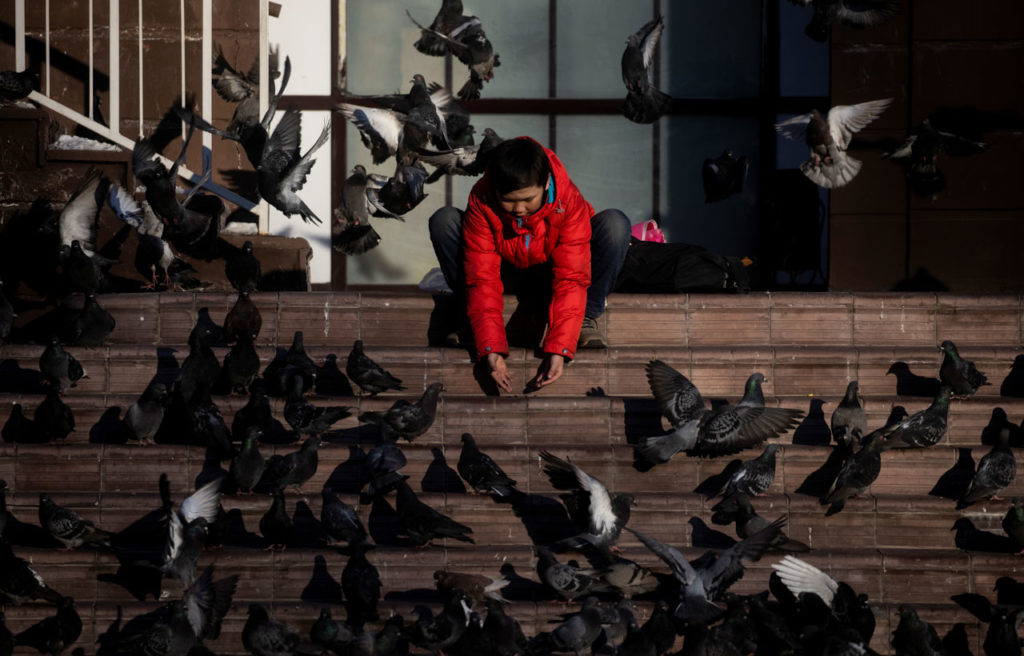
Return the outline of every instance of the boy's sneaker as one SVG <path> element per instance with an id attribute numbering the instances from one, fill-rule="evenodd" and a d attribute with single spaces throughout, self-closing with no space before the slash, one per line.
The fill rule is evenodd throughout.
<path id="1" fill-rule="evenodd" d="M 604 337 L 598 327 L 597 318 L 585 317 L 582 324 L 577 346 L 578 349 L 602 349 L 607 347 Z"/>

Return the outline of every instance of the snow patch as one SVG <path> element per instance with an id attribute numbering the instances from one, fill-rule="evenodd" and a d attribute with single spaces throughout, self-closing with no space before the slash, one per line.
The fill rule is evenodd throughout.
<path id="1" fill-rule="evenodd" d="M 48 146 L 52 149 L 61 150 L 121 151 L 122 149 L 116 145 L 78 136 L 66 135 L 60 135 L 55 143 Z"/>

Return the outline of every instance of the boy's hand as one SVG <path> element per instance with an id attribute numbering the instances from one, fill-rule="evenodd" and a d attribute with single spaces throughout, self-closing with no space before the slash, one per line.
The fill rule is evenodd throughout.
<path id="1" fill-rule="evenodd" d="M 504 355 L 491 353 L 486 356 L 487 364 L 490 370 L 490 374 L 500 389 L 509 393 L 513 393 L 511 382 L 511 377 L 506 364 Z"/>
<path id="2" fill-rule="evenodd" d="M 544 387 L 556 381 L 562 374 L 564 367 L 564 356 L 557 354 L 547 353 L 545 356 L 534 378 L 527 383 L 526 390 L 528 392 Z"/>

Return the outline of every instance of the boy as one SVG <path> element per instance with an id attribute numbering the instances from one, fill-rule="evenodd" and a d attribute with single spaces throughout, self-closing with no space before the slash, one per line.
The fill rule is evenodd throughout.
<path id="1" fill-rule="evenodd" d="M 511 394 L 511 378 L 504 359 L 509 354 L 502 313 L 504 290 L 515 293 L 521 306 L 547 305 L 548 328 L 542 347 L 544 355 L 535 377 L 527 384 L 527 390 L 544 387 L 561 377 L 565 361 L 573 357 L 577 348 L 605 348 L 605 343 L 595 324 L 622 267 L 630 239 L 630 221 L 620 210 L 610 209 L 595 215 L 592 206 L 583 198 L 555 154 L 527 136 L 505 141 L 490 153 L 485 174 L 472 188 L 465 213 L 453 207 L 441 208 L 429 220 L 430 236 L 442 271 L 458 302 L 463 298 L 478 357 L 483 360 L 499 388 Z"/>

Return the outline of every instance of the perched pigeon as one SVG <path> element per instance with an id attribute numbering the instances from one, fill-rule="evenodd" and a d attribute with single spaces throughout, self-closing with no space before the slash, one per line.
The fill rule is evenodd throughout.
<path id="1" fill-rule="evenodd" d="M 489 154 L 495 147 L 504 141 L 492 128 L 485 128 L 483 132 L 484 137 L 480 144 L 469 145 L 440 152 L 420 150 L 417 154 L 419 160 L 436 168 L 424 182 L 428 184 L 434 182 L 445 174 L 454 175 L 476 176 L 482 174 L 486 170 Z"/>
<path id="2" fill-rule="evenodd" d="M 1017 554 L 1024 554 L 1024 499 L 1019 498 L 1015 498 L 1003 518 L 1001 526 L 1014 545 L 1018 549 Z"/>
<path id="3" fill-rule="evenodd" d="M 396 437 L 403 437 L 410 442 L 427 431 L 433 424 L 436 415 L 438 398 L 444 388 L 441 383 L 431 383 L 417 402 L 411 403 L 403 399 L 398 400 L 384 413 L 370 411 L 362 413 L 359 417 L 360 422 L 377 424 L 387 433 Z"/>
<path id="4" fill-rule="evenodd" d="M 738 508 L 734 518 L 736 525 L 736 533 L 740 539 L 746 539 L 773 523 L 760 516 L 753 507 L 750 498 L 745 494 L 740 492 L 734 497 Z M 780 551 L 805 552 L 811 550 L 806 544 L 789 538 L 783 531 L 779 530 L 778 535 L 769 546 L 769 550 Z"/>
<path id="5" fill-rule="evenodd" d="M 252 494 L 254 488 L 260 480 L 266 467 L 266 462 L 258 447 L 258 441 L 263 434 L 259 428 L 250 427 L 240 450 L 231 461 L 228 474 L 237 486 L 238 490 Z"/>
<path id="6" fill-rule="evenodd" d="M 988 656 L 1020 656 L 1022 652 L 1022 644 L 1017 632 L 1024 619 L 1024 608 L 1015 608 L 1011 609 L 993 603 L 983 595 L 975 593 L 964 593 L 950 596 L 950 599 L 968 611 L 981 621 L 988 624 L 983 644 L 984 653 Z"/>
<path id="7" fill-rule="evenodd" d="M 217 478 L 198 489 L 184 500 L 177 511 L 169 512 L 168 534 L 160 570 L 164 573 L 178 579 L 188 587 L 196 581 L 197 560 L 206 545 L 208 526 L 216 521 L 220 507 L 221 488 L 222 478 Z"/>
<path id="8" fill-rule="evenodd" d="M 846 25 L 859 28 L 867 28 L 883 23 L 900 9 L 898 4 L 887 0 L 789 0 L 792 4 L 802 6 L 813 6 L 814 13 L 805 30 L 805 34 L 816 41 L 823 42 L 827 40 L 831 24 L 837 20 Z"/>
<path id="9" fill-rule="evenodd" d="M 322 491 L 321 524 L 327 538 L 328 544 L 339 542 L 344 542 L 348 544 L 361 544 L 367 542 L 367 532 L 356 510 L 337 497 L 333 490 L 325 486 Z"/>
<path id="10" fill-rule="evenodd" d="M 314 476 L 318 467 L 318 450 L 322 443 L 318 436 L 314 435 L 306 439 L 299 450 L 291 452 L 285 455 L 276 454 L 269 459 L 261 483 L 266 485 L 273 491 L 282 491 L 291 484 L 301 493 L 301 485 Z"/>
<path id="11" fill-rule="evenodd" d="M 947 417 L 952 391 L 950 387 L 943 385 L 939 390 L 929 407 L 910 416 L 897 423 L 882 430 L 881 434 L 885 439 L 882 450 L 909 448 L 926 448 L 939 442 L 946 433 L 947 425 Z"/>
<path id="12" fill-rule="evenodd" d="M 777 444 L 769 444 L 757 458 L 746 461 L 735 471 L 726 484 L 723 496 L 728 496 L 734 493 L 741 493 L 751 497 L 761 496 L 767 493 L 775 478 Z"/>
<path id="13" fill-rule="evenodd" d="M 63 442 L 75 428 L 75 422 L 72 410 L 61 399 L 57 389 L 50 389 L 42 402 L 36 407 L 33 418 L 36 430 L 43 440 L 49 442 L 58 440 Z"/>
<path id="14" fill-rule="evenodd" d="M 154 382 L 149 384 L 138 400 L 129 407 L 125 415 L 124 422 L 132 437 L 147 445 L 151 444 L 163 421 L 165 410 L 169 397 L 166 386 L 158 382 Z"/>
<path id="15" fill-rule="evenodd" d="M 39 368 L 45 380 L 62 393 L 75 386 L 80 379 L 89 377 L 77 359 L 63 348 L 58 339 L 54 337 L 50 341 L 40 356 L 39 361 Z"/>
<path id="16" fill-rule="evenodd" d="M 254 603 L 249 605 L 248 612 L 248 617 L 242 631 L 242 642 L 245 649 L 254 656 L 279 656 L 292 655 L 296 653 L 300 643 L 300 636 L 295 630 L 281 623 L 271 620 L 267 611 L 262 605 Z"/>
<path id="17" fill-rule="evenodd" d="M 95 293 L 88 293 L 81 309 L 71 319 L 68 336 L 68 343 L 77 346 L 103 346 L 116 326 L 116 322 L 112 315 L 101 307 L 98 302 Z"/>
<path id="18" fill-rule="evenodd" d="M 650 465 L 667 462 L 677 452 L 686 451 L 688 455 L 713 457 L 735 453 L 790 430 L 803 415 L 803 411 L 783 408 L 764 407 L 761 386 L 764 376 L 757 372 L 748 378 L 743 399 L 735 405 L 723 405 L 714 410 L 706 409 L 698 389 L 683 375 L 657 359 L 647 365 L 648 379 L 656 399 L 675 430 L 665 435 L 644 438 L 636 445 L 636 458 L 639 464 Z"/>
<path id="19" fill-rule="evenodd" d="M 40 78 L 38 72 L 32 68 L 27 68 L 19 72 L 10 70 L 0 71 L 0 99 L 6 102 L 11 102 L 23 99 L 39 87 Z"/>
<path id="20" fill-rule="evenodd" d="M 588 544 L 603 552 L 614 548 L 622 529 L 629 520 L 631 507 L 635 502 L 632 494 L 622 493 L 611 494 L 602 482 L 586 473 L 583 469 L 567 460 L 563 460 L 542 449 L 539 454 L 543 462 L 542 469 L 556 489 L 570 491 L 566 503 L 570 515 L 582 530 L 577 536 L 561 541 L 562 546 L 578 548 Z"/>
<path id="21" fill-rule="evenodd" d="M 262 327 L 262 317 L 258 308 L 253 302 L 248 291 L 240 291 L 235 303 L 225 317 L 223 324 L 224 339 L 230 343 L 246 338 L 251 341 L 257 338 Z"/>
<path id="22" fill-rule="evenodd" d="M 251 334 L 240 335 L 224 358 L 223 369 L 231 391 L 241 394 L 246 394 L 254 381 L 259 372 L 260 362 L 259 356 L 253 343 L 253 338 Z"/>
<path id="23" fill-rule="evenodd" d="M 794 140 L 803 138 L 810 149 L 811 158 L 800 165 L 802 172 L 815 184 L 828 189 L 841 187 L 849 183 L 858 173 L 862 164 L 859 160 L 849 156 L 846 152 L 853 134 L 861 130 L 878 117 L 891 103 L 892 99 L 888 98 L 851 105 L 838 105 L 831 108 L 825 118 L 816 110 L 788 119 L 775 125 L 776 130 L 784 136 Z"/>
<path id="24" fill-rule="evenodd" d="M 290 379 L 296 376 L 302 378 L 302 392 L 307 392 L 314 387 L 317 369 L 315 362 L 309 357 L 304 348 L 304 338 L 303 331 L 295 331 L 290 347 L 283 357 L 276 357 L 264 371 L 263 377 L 269 386 L 267 391 L 280 396 L 289 395 L 291 388 Z"/>
<path id="25" fill-rule="evenodd" d="M 106 274 L 97 259 L 102 256 L 96 255 L 91 257 L 86 253 L 78 240 L 73 240 L 69 246 L 61 246 L 59 257 L 63 276 L 69 291 L 86 294 L 98 292 L 106 286 Z"/>
<path id="26" fill-rule="evenodd" d="M 505 613 L 503 601 L 488 598 L 485 603 L 487 612 L 482 629 L 484 634 L 490 641 L 495 656 L 514 656 L 527 654 L 527 640 L 520 624 L 515 618 Z"/>
<path id="27" fill-rule="evenodd" d="M 965 156 L 982 153 L 988 149 L 988 144 L 972 140 L 953 133 L 936 129 L 929 119 L 925 119 L 902 144 L 893 151 L 883 154 L 883 158 L 904 161 L 906 169 L 906 174 L 914 191 L 919 194 L 927 196 L 938 193 L 945 188 L 946 178 L 938 166 L 939 155 Z"/>
<path id="28" fill-rule="evenodd" d="M 15 636 L 15 645 L 31 647 L 43 654 L 54 656 L 61 653 L 78 640 L 82 631 L 82 621 L 75 608 L 73 597 L 62 597 L 57 603 L 57 610 L 55 615 L 47 617 L 29 627 Z"/>
<path id="29" fill-rule="evenodd" d="M 407 464 L 407 459 L 401 449 L 393 442 L 382 440 L 368 453 L 364 465 L 367 474 L 368 482 L 367 494 L 371 497 L 382 496 L 396 487 L 400 482 L 410 478 L 397 472 Z"/>
<path id="30" fill-rule="evenodd" d="M 230 431 L 217 404 L 212 399 L 208 389 L 202 389 L 185 408 L 189 427 L 194 443 L 206 446 L 208 450 L 208 454 L 219 461 L 229 460 L 235 456 L 235 449 L 232 443 Z"/>
<path id="31" fill-rule="evenodd" d="M 742 561 L 757 561 L 774 541 L 785 523 L 785 518 L 780 518 L 763 529 L 723 551 L 715 557 L 701 559 L 692 564 L 676 549 L 654 538 L 629 529 L 646 546 L 667 564 L 680 584 L 679 599 L 673 613 L 675 618 L 702 621 L 710 620 L 719 616 L 722 610 L 714 601 L 743 575 Z"/>
<path id="32" fill-rule="evenodd" d="M 0 540 L 0 603 L 5 604 L 9 603 L 20 605 L 35 600 L 41 600 L 56 604 L 62 597 L 45 583 L 41 576 L 32 569 L 26 561 L 15 555 L 7 540 Z"/>
<path id="33" fill-rule="evenodd" d="M 261 264 L 254 254 L 254 247 L 252 241 L 248 240 L 243 243 L 241 250 L 228 256 L 225 266 L 225 274 L 229 282 L 239 292 L 251 293 L 258 290 L 262 273 Z"/>
<path id="34" fill-rule="evenodd" d="M 846 452 L 852 452 L 855 448 L 860 446 L 867 427 L 867 415 L 860 402 L 858 394 L 859 388 L 857 380 L 848 383 L 844 397 L 837 406 L 831 417 L 831 432 L 833 440 Z"/>
<path id="35" fill-rule="evenodd" d="M 406 482 L 402 480 L 397 485 L 398 492 L 396 506 L 397 515 L 402 524 L 405 534 L 414 546 L 422 546 L 435 539 L 448 538 L 470 543 L 475 542 L 468 534 L 473 532 L 471 528 L 456 521 L 432 508 L 420 500 Z"/>
<path id="36" fill-rule="evenodd" d="M 274 492 L 271 506 L 259 521 L 259 531 L 269 543 L 268 549 L 279 549 L 284 550 L 295 537 L 296 527 L 286 508 L 284 496 L 282 491 Z"/>
<path id="37" fill-rule="evenodd" d="M 508 586 L 510 581 L 503 577 L 494 577 L 477 574 L 454 572 L 443 570 L 436 570 L 433 575 L 436 589 L 446 596 L 456 589 L 464 594 L 471 607 L 476 607 L 481 605 L 488 599 L 500 601 L 506 601 L 502 595 L 502 589 Z"/>
<path id="38" fill-rule="evenodd" d="M 1013 482 L 1016 472 L 1016 461 L 1012 450 L 1009 446 L 1010 430 L 1005 428 L 1000 431 L 999 442 L 984 456 L 980 460 L 975 474 L 967 491 L 958 501 L 956 506 L 958 510 L 987 499 L 998 500 L 997 494 L 1008 487 Z"/>
<path id="39" fill-rule="evenodd" d="M 469 625 L 469 616 L 471 611 L 461 590 L 455 589 L 448 593 L 443 610 L 436 615 L 426 612 L 422 613 L 417 621 L 405 627 L 403 634 L 410 642 L 435 654 L 452 646 L 462 638 Z"/>
<path id="40" fill-rule="evenodd" d="M 832 515 L 842 510 L 847 499 L 864 493 L 877 478 L 881 469 L 881 453 L 884 449 L 884 439 L 878 434 L 873 433 L 865 439 L 861 448 L 847 459 L 825 497 L 821 501 L 821 505 L 831 505 L 826 515 Z"/>
<path id="41" fill-rule="evenodd" d="M 290 108 L 285 112 L 264 146 L 260 163 L 257 168 L 259 192 L 262 198 L 289 217 L 298 213 L 304 222 L 321 223 L 321 219 L 295 193 L 301 190 L 315 161 L 312 157 L 318 149 L 326 143 L 330 135 L 330 123 L 326 123 L 320 135 L 312 147 L 300 156 L 301 113 L 296 109 Z"/>
<path id="42" fill-rule="evenodd" d="M 702 165 L 702 180 L 706 203 L 711 203 L 726 199 L 731 196 L 742 194 L 744 185 L 749 167 L 749 160 L 747 156 L 743 155 L 737 158 L 732 150 L 727 149 L 719 156 L 713 159 L 709 158 L 705 159 Z"/>
<path id="43" fill-rule="evenodd" d="M 373 564 L 367 559 L 365 545 L 355 544 L 341 575 L 340 580 L 347 612 L 347 623 L 355 630 L 360 630 L 366 622 L 372 622 L 379 619 L 377 607 L 381 596 L 382 585 L 379 573 Z"/>
<path id="44" fill-rule="evenodd" d="M 373 396 L 392 389 L 400 391 L 406 389 L 401 384 L 401 380 L 393 375 L 364 353 L 362 340 L 355 340 L 346 362 L 346 373 L 351 381 L 356 383 L 363 392 Z"/>
<path id="45" fill-rule="evenodd" d="M 468 433 L 462 433 L 461 440 L 463 445 L 457 465 L 457 469 L 461 477 L 477 492 L 492 494 L 498 497 L 507 497 L 512 495 L 516 485 L 516 481 L 508 477 L 505 473 L 490 456 L 480 451 L 472 435 Z"/>
<path id="46" fill-rule="evenodd" d="M 974 394 L 982 386 L 990 384 L 984 374 L 978 370 L 973 362 L 960 356 L 954 342 L 945 339 L 939 347 L 943 354 L 943 360 L 940 366 L 939 376 L 942 383 L 951 387 L 954 396 L 964 397 Z"/>
<path id="47" fill-rule="evenodd" d="M 672 98 L 667 94 L 654 87 L 654 58 L 656 49 L 664 28 L 663 18 L 659 16 L 644 25 L 635 33 L 628 37 L 621 61 L 622 78 L 627 90 L 627 95 L 622 105 L 622 111 L 626 118 L 637 123 L 652 123 L 669 110 Z"/>
<path id="48" fill-rule="evenodd" d="M 269 399 L 266 394 L 265 384 L 257 378 L 249 388 L 249 398 L 245 406 L 236 411 L 232 421 L 231 432 L 234 441 L 243 442 L 253 429 L 259 431 L 260 436 L 270 432 L 273 420 Z"/>
<path id="49" fill-rule="evenodd" d="M 96 527 L 94 523 L 81 517 L 78 513 L 70 509 L 59 506 L 47 495 L 42 492 L 39 496 L 39 521 L 41 526 L 54 538 L 62 543 L 68 550 L 76 548 L 85 544 L 99 544 L 110 546 L 109 542 L 111 534 Z"/>
<path id="50" fill-rule="evenodd" d="M 291 387 L 283 412 L 286 421 L 299 437 L 305 435 L 318 436 L 330 430 L 335 423 L 351 415 L 349 406 L 315 406 L 306 399 L 302 392 L 302 380 L 296 377 L 291 380 Z"/>
<path id="51" fill-rule="evenodd" d="M 442 56 L 449 52 L 469 68 L 470 78 L 458 92 L 458 97 L 464 100 L 475 100 L 479 98 L 484 83 L 490 81 L 494 75 L 493 69 L 500 65 L 499 55 L 494 52 L 492 44 L 486 36 L 479 17 L 463 15 L 463 8 L 461 0 L 442 0 L 442 7 L 429 27 L 425 27 L 415 20 L 407 9 L 406 14 L 421 31 L 421 38 L 414 43 L 414 47 L 422 53 L 435 56 Z"/>
<path id="52" fill-rule="evenodd" d="M 2 280 L 0 280 L 0 344 L 7 343 L 12 328 L 14 324 L 14 319 L 18 316 L 15 312 L 13 306 L 4 293 Z"/>
<path id="53" fill-rule="evenodd" d="M 543 546 L 535 547 L 538 558 L 536 569 L 538 577 L 543 584 L 563 599 L 568 601 L 586 595 L 599 583 L 592 568 L 581 568 L 573 562 L 567 563 L 559 562 L 549 549 Z"/>
<path id="54" fill-rule="evenodd" d="M 892 634 L 891 644 L 896 653 L 931 655 L 938 656 L 945 653 L 942 643 L 935 628 L 929 623 L 920 619 L 915 609 L 908 604 L 901 604 L 898 608 L 899 622 Z"/>
<path id="55" fill-rule="evenodd" d="M 323 607 L 317 620 L 310 629 L 310 639 L 327 653 L 344 653 L 348 645 L 354 637 L 352 630 L 344 623 L 333 619 L 329 608 Z"/>
<path id="56" fill-rule="evenodd" d="M 201 400 L 204 394 L 208 394 L 220 376 L 222 370 L 220 361 L 210 346 L 209 341 L 211 334 L 210 328 L 201 324 L 197 323 L 188 337 L 189 352 L 182 364 L 176 381 L 178 393 L 182 401 L 188 406 Z"/>

